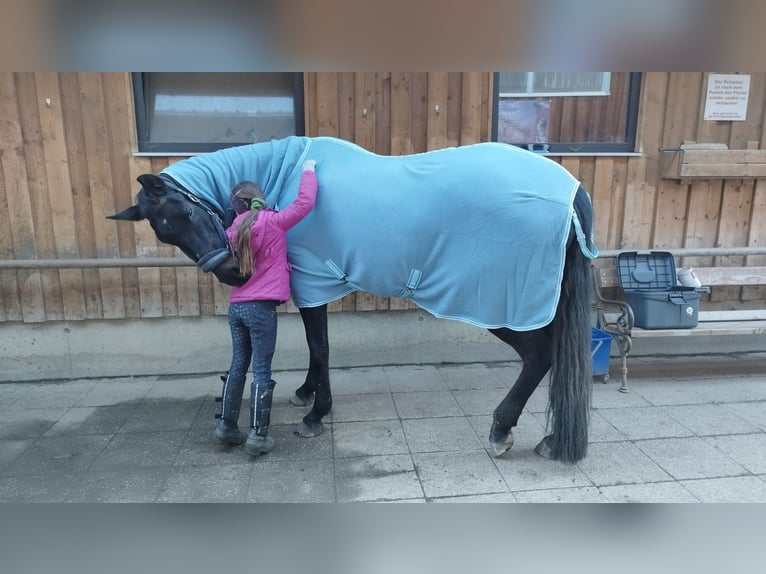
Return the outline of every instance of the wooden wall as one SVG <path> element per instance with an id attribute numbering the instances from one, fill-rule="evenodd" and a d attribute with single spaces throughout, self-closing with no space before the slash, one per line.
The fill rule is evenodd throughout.
<path id="1" fill-rule="evenodd" d="M 167 257 L 180 255 L 175 248 L 157 242 L 148 223 L 128 224 L 104 219 L 132 203 L 139 173 L 156 172 L 178 158 L 133 157 L 136 130 L 129 73 L 50 73 L 0 73 L 0 260 L 31 259 Z M 661 147 L 676 147 L 685 140 L 726 143 L 731 148 L 743 148 L 752 140 L 763 145 L 766 126 L 766 73 L 752 73 L 747 122 L 710 122 L 702 120 L 707 74 L 686 72 L 644 74 L 640 115 L 640 156 L 554 157 L 583 182 L 592 195 L 596 211 L 596 236 L 600 249 L 763 246 L 766 242 L 766 180 L 704 180 L 679 182 L 661 179 Z M 341 136 L 380 154 L 405 154 L 491 139 L 491 73 L 390 73 L 308 73 L 305 78 L 306 134 Z M 26 322 L 225 314 L 228 289 L 193 267 L 131 268 L 20 270 L 0 269 L 0 322 Z M 359 293 L 332 304 L 331 310 L 401 309 L 410 307 L 409 301 L 381 298 Z M 761 289 L 716 292 L 713 303 L 732 305 L 764 296 Z"/>

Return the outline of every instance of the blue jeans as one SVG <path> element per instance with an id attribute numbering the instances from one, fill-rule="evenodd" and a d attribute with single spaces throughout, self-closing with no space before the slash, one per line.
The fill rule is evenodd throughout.
<path id="1" fill-rule="evenodd" d="M 233 354 L 228 376 L 235 380 L 245 379 L 252 358 L 253 382 L 257 385 L 265 385 L 270 382 L 272 374 L 272 361 L 275 349 L 277 330 L 277 320 L 276 307 L 281 303 L 278 301 L 265 300 L 261 301 L 235 302 L 230 304 L 228 318 L 232 338 Z"/>

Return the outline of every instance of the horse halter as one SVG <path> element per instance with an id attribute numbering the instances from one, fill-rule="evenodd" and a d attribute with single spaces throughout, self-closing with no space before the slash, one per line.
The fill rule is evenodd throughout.
<path id="1" fill-rule="evenodd" d="M 206 211 L 211 218 L 215 229 L 224 246 L 224 247 L 214 249 L 201 257 L 196 262 L 194 257 L 181 247 L 182 251 L 204 272 L 209 272 L 216 268 L 230 257 L 233 256 L 234 251 L 226 235 L 221 214 L 208 202 L 203 200 L 190 192 L 181 186 L 174 180 L 170 177 L 164 174 L 158 175 L 165 183 L 168 188 L 172 191 L 178 192 L 191 202 L 196 204 Z"/>

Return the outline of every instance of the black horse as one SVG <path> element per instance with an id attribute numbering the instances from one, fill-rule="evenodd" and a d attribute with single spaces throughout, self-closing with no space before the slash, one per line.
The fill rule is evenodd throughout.
<path id="1" fill-rule="evenodd" d="M 592 241 L 593 218 L 590 197 L 561 166 L 538 155 L 500 144 L 480 144 L 399 157 L 381 157 L 332 138 L 293 138 L 223 150 L 180 161 L 158 175 L 142 174 L 136 204 L 108 218 L 137 221 L 147 219 L 160 241 L 177 246 L 205 272 L 213 272 L 220 282 L 231 285 L 243 284 L 234 254 L 223 233 L 231 184 L 246 179 L 256 181 L 265 190 L 270 206 L 286 205 L 298 167 L 307 156 L 317 159 L 320 189 L 315 210 L 287 238 L 294 275 L 322 275 L 313 264 L 327 271 L 323 279 L 332 293 L 324 299 L 311 299 L 293 283 L 293 298 L 300 309 L 310 353 L 307 376 L 290 401 L 296 405 L 314 404 L 295 431 L 299 436 L 314 437 L 323 431 L 322 419 L 331 411 L 327 302 L 359 289 L 380 295 L 410 297 L 437 316 L 454 318 L 483 326 L 517 352 L 524 364 L 519 377 L 495 411 L 489 435 L 490 451 L 497 457 L 513 446 L 512 428 L 516 425 L 525 405 L 545 375 L 550 371 L 548 415 L 549 432 L 534 450 L 543 456 L 573 464 L 586 455 L 591 394 L 590 259 L 595 256 Z M 526 204 L 519 210 L 535 211 L 538 203 L 543 223 L 535 225 L 518 241 L 544 245 L 541 252 L 518 256 L 515 261 L 530 261 L 520 274 L 528 274 L 552 261 L 555 289 L 548 296 L 542 287 L 502 302 L 502 306 L 533 313 L 537 307 L 550 307 L 550 320 L 521 329 L 449 313 L 440 307 L 461 280 L 440 267 L 431 274 L 447 284 L 444 290 L 420 281 L 420 271 L 396 292 L 364 282 L 377 271 L 377 258 L 397 249 L 396 262 L 406 259 L 424 242 L 413 240 L 399 243 L 391 234 L 382 240 L 387 250 L 360 251 L 341 269 L 319 248 L 322 238 L 333 236 L 344 246 L 372 233 L 377 220 L 386 219 L 386 234 L 398 220 L 378 205 L 356 212 L 352 219 L 343 219 L 350 203 L 358 203 L 360 184 L 355 183 L 353 201 L 345 197 L 343 212 L 331 210 L 332 198 L 342 196 L 345 183 L 354 172 L 386 174 L 379 178 L 387 187 L 385 191 L 366 190 L 373 202 L 402 186 L 410 196 L 434 197 L 440 206 L 429 211 L 401 208 L 412 221 L 407 230 L 424 228 L 437 219 L 440 224 L 422 258 L 435 260 L 435 252 L 449 252 L 456 242 L 471 242 L 475 236 L 494 231 L 509 235 L 514 231 L 503 227 L 509 220 L 503 200 L 514 195 L 515 189 L 506 189 L 488 207 L 447 198 L 452 186 L 441 181 L 438 186 L 428 186 L 433 174 L 449 171 L 450 181 L 460 180 L 462 198 L 466 185 L 486 187 L 497 178 L 526 177 L 520 183 L 504 184 L 523 188 Z M 516 250 L 505 248 L 471 271 L 484 283 L 477 289 L 484 294 L 494 282 L 526 282 L 528 277 L 516 277 L 507 262 Z M 529 199 L 528 188 L 543 187 L 547 177 L 555 187 L 567 186 L 563 194 L 553 188 L 550 194 L 567 198 L 555 217 L 545 188 L 538 198 Z M 460 201 L 457 225 L 465 226 L 459 231 L 444 231 L 445 205 Z M 470 244 L 475 254 L 461 260 L 467 265 L 490 249 Z M 353 240 L 343 237 L 341 231 L 361 221 Z M 437 289 L 433 304 L 427 297 L 430 288 Z M 532 216 L 524 212 L 512 225 Z M 470 167 L 455 167 L 465 160 Z M 498 161 L 509 162 L 507 171 Z M 402 163 L 406 176 L 397 171 Z M 216 166 L 212 174 L 206 162 Z"/>

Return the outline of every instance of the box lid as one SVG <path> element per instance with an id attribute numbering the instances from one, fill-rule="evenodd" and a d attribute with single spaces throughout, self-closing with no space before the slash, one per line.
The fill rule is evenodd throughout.
<path id="1" fill-rule="evenodd" d="M 664 291 L 676 288 L 677 280 L 676 276 L 675 263 L 672 253 L 663 251 L 652 251 L 642 252 L 635 251 L 620 253 L 617 258 L 618 281 L 621 289 L 625 291 L 636 291 L 655 290 Z"/>

